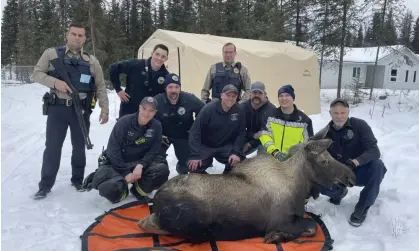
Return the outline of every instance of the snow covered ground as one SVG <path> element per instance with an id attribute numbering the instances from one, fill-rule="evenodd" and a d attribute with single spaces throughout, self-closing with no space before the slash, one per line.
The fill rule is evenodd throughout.
<path id="1" fill-rule="evenodd" d="M 88 226 L 93 222 L 95 217 L 115 206 L 99 196 L 97 190 L 81 193 L 77 192 L 70 186 L 71 168 L 70 164 L 71 148 L 69 132 L 63 147 L 61 165 L 55 186 L 46 199 L 37 201 L 32 199 L 33 193 L 37 192 L 45 140 L 45 130 L 46 116 L 41 115 L 41 97 L 47 89 L 39 84 L 20 85 L 2 84 L 1 103 L 2 122 L 1 127 L 1 151 L 2 229 L 1 233 L 3 250 L 29 250 L 33 251 L 62 250 L 80 250 L 81 244 L 79 237 Z M 419 93 L 410 92 L 407 96 L 397 91 L 388 98 L 389 106 L 382 117 L 383 103 L 377 102 L 373 116 L 369 114 L 372 104 L 366 103 L 351 109 L 351 115 L 365 119 L 372 127 L 375 134 L 378 139 L 383 159 L 388 169 L 380 194 L 374 206 L 370 209 L 369 216 L 363 226 L 356 228 L 351 227 L 347 221 L 357 201 L 361 188 L 350 189 L 349 193 L 340 206 L 335 206 L 327 202 L 327 197 L 322 196 L 315 201 L 311 200 L 307 208 L 317 214 L 321 213 L 335 243 L 334 250 L 366 250 L 370 251 L 397 250 L 415 250 L 419 244 L 419 220 L 418 205 L 419 191 L 415 184 L 419 176 Z M 95 109 L 91 119 L 91 138 L 95 149 L 87 151 L 87 162 L 86 175 L 95 170 L 97 166 L 97 158 L 102 148 L 107 142 L 109 134 L 115 122 L 119 105 L 119 101 L 114 93 L 110 93 L 110 121 L 103 126 L 98 123 L 99 109 Z M 312 116 L 315 131 L 319 130 L 329 121 L 328 104 L 336 95 L 336 90 L 321 90 L 322 114 Z M 169 160 L 172 176 L 176 175 L 173 148 L 169 148 Z M 211 172 L 221 172 L 223 166 L 217 162 Z M 134 200 L 131 194 L 124 203 Z"/>

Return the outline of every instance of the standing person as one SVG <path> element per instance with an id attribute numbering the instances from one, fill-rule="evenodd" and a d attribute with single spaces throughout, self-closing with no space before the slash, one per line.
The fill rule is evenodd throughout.
<path id="1" fill-rule="evenodd" d="M 257 135 L 266 152 L 270 154 L 279 160 L 284 160 L 288 153 L 289 148 L 294 145 L 307 141 L 309 137 L 313 136 L 312 120 L 294 104 L 295 94 L 293 87 L 290 85 L 285 85 L 280 88 L 278 92 L 279 107 L 271 111 L 267 115 L 263 122 L 262 129 Z"/>
<path id="2" fill-rule="evenodd" d="M 110 79 L 114 88 L 121 100 L 119 114 L 119 118 L 127 114 L 131 114 L 137 112 L 139 104 L 144 97 L 149 96 L 154 96 L 160 93 L 164 93 L 164 82 L 165 76 L 169 73 L 164 64 L 168 58 L 169 50 L 167 46 L 162 44 L 158 44 L 154 47 L 150 58 L 146 59 L 130 59 L 117 62 L 112 64 L 109 69 Z M 126 86 L 125 90 L 121 89 L 120 74 L 126 74 Z"/>
<path id="3" fill-rule="evenodd" d="M 158 94 L 155 98 L 156 98 L 158 104 L 157 113 L 155 118 L 161 122 L 162 126 L 164 147 L 166 151 L 173 143 L 175 154 L 178 160 L 176 167 L 177 172 L 180 174 L 184 174 L 188 173 L 187 161 L 189 154 L 189 143 L 188 139 L 189 135 L 189 131 L 194 121 L 194 115 L 196 118 L 204 105 L 199 98 L 194 95 L 181 90 L 181 83 L 178 75 L 174 74 L 168 74 L 165 79 L 165 93 Z"/>
<path id="4" fill-rule="evenodd" d="M 191 172 L 206 173 L 206 169 L 210 166 L 214 158 L 219 162 L 225 165 L 224 173 L 228 173 L 237 164 L 245 158 L 241 153 L 244 145 L 245 129 L 245 115 L 243 110 L 238 106 L 237 101 L 238 89 L 232 85 L 228 85 L 223 88 L 220 100 L 216 100 L 209 103 L 202 109 L 192 126 L 190 132 L 189 140 L 190 148 L 190 155 L 188 165 Z"/>
<path id="5" fill-rule="evenodd" d="M 83 191 L 82 185 L 86 163 L 85 144 L 84 138 L 79 123 L 71 95 L 72 90 L 55 69 L 51 65 L 50 61 L 58 58 L 62 59 L 67 73 L 72 84 L 79 94 L 83 111 L 77 111 L 83 114 L 88 134 L 90 126 L 91 104 L 94 95 L 98 99 L 101 110 L 99 118 L 100 125 L 108 122 L 109 107 L 109 103 L 102 69 L 97 59 L 93 56 L 83 51 L 83 46 L 86 40 L 85 29 L 82 25 L 70 24 L 67 34 L 67 45 L 55 48 L 49 48 L 43 53 L 34 69 L 33 78 L 34 81 L 50 88 L 50 93 L 44 95 L 46 111 L 43 115 L 47 115 L 46 136 L 46 146 L 43 155 L 43 160 L 39 190 L 35 195 L 35 199 L 45 198 L 52 188 L 55 183 L 60 164 L 62 147 L 69 127 L 71 132 L 71 140 L 73 148 L 71 160 L 72 170 L 71 182 L 77 191 Z"/>
<path id="6" fill-rule="evenodd" d="M 221 94 L 222 90 L 225 86 L 230 84 L 236 87 L 238 91 L 237 102 L 241 103 L 249 99 L 249 96 L 251 81 L 248 69 L 239 62 L 235 62 L 236 50 L 236 46 L 232 43 L 227 43 L 222 47 L 223 62 L 219 62 L 211 66 L 205 80 L 205 82 L 201 91 L 201 99 L 204 103 L 208 103 L 210 101 L 209 97 L 210 95 L 209 91 L 212 90 L 212 99 L 220 99 Z M 244 92 L 243 97 L 241 97 L 241 93 L 242 89 Z"/>
<path id="7" fill-rule="evenodd" d="M 349 224 L 356 227 L 360 226 L 365 220 L 369 209 L 375 202 L 379 194 L 381 183 L 387 170 L 384 164 L 380 158 L 380 151 L 377 145 L 377 140 L 374 135 L 370 126 L 364 120 L 353 117 L 349 117 L 349 104 L 345 100 L 337 98 L 330 105 L 330 109 L 331 121 L 319 132 L 315 135 L 323 135 L 319 138 L 325 138 L 332 139 L 333 142 L 328 149 L 329 153 L 338 161 L 350 167 L 355 173 L 358 186 L 364 187 L 360 193 L 359 199 L 349 220 Z M 321 193 L 330 197 L 329 202 L 338 206 L 342 200 L 347 194 L 348 190 L 345 186 L 335 185 L 332 189 L 322 189 Z"/>
<path id="8" fill-rule="evenodd" d="M 251 85 L 250 99 L 241 104 L 240 105 L 244 111 L 246 116 L 246 131 L 245 144 L 243 150 L 243 154 L 246 155 L 250 154 L 259 149 L 263 147 L 258 139 L 254 135 L 262 129 L 263 120 L 270 111 L 276 109 L 276 106 L 269 101 L 267 95 L 264 83 L 260 82 L 256 82 Z"/>
<path id="9" fill-rule="evenodd" d="M 145 97 L 141 102 L 136 113 L 127 115 L 119 119 L 115 125 L 110 135 L 106 151 L 105 150 L 100 159 L 99 168 L 85 179 L 84 183 L 84 187 L 88 189 L 94 188 L 98 190 L 100 195 L 113 203 L 119 202 L 125 199 L 128 194 L 128 185 L 132 184 L 130 191 L 139 201 L 147 201 L 147 195 L 167 181 L 170 173 L 166 159 L 159 152 L 161 147 L 162 137 L 162 132 L 161 123 L 153 118 L 157 110 L 157 101 L 152 97 Z"/>

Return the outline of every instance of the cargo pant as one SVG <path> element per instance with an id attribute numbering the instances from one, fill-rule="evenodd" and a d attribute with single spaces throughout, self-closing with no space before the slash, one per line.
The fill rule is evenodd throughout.
<path id="1" fill-rule="evenodd" d="M 130 114 L 136 113 L 138 111 L 139 105 L 137 105 L 132 101 L 131 100 L 127 102 L 122 102 L 121 100 L 119 113 L 119 117 L 118 119 L 125 115 Z"/>
<path id="2" fill-rule="evenodd" d="M 228 163 L 228 160 L 232 153 L 232 145 L 230 144 L 217 148 L 211 148 L 205 145 L 201 144 L 200 151 L 200 158 L 202 161 L 202 165 L 197 169 L 193 171 L 189 171 L 192 173 L 207 173 L 206 170 L 212 163 L 214 158 L 219 162 L 226 165 L 225 166 L 223 173 L 227 173 L 231 171 L 232 170 L 232 166 Z M 242 155 L 241 157 L 240 155 L 240 159 L 242 162 L 245 158 L 246 157 Z"/>
<path id="3" fill-rule="evenodd" d="M 60 164 L 63 143 L 66 137 L 68 128 L 70 128 L 72 148 L 71 164 L 72 168 L 72 173 L 71 182 L 74 184 L 82 184 L 84 176 L 86 161 L 85 144 L 83 135 L 73 106 L 68 106 L 65 104 L 55 104 L 49 106 L 47 115 L 46 130 L 46 136 L 45 149 L 43 153 L 43 160 L 41 172 L 41 180 L 39 183 L 39 189 L 49 191 L 55 183 Z M 90 112 L 85 112 L 83 115 L 88 133 L 89 132 L 90 124 Z"/>
<path id="4" fill-rule="evenodd" d="M 176 171 L 180 174 L 187 174 L 189 170 L 188 169 L 187 164 L 189 153 L 189 142 L 187 138 L 185 139 L 174 138 L 168 137 L 169 142 L 169 146 L 165 145 L 162 145 L 162 151 L 166 152 L 170 145 L 173 145 L 176 158 L 177 158 Z"/>
<path id="5" fill-rule="evenodd" d="M 359 166 L 355 169 L 356 181 L 356 186 L 364 187 L 360 193 L 360 197 L 358 202 L 356 206 L 357 209 L 363 210 L 373 205 L 375 201 L 378 196 L 380 190 L 380 186 L 383 179 L 387 170 L 382 160 L 378 159 L 372 161 L 365 165 Z M 321 194 L 328 196 L 332 198 L 338 198 L 342 194 L 343 188 L 335 184 L 332 189 L 321 189 Z"/>
<path id="6" fill-rule="evenodd" d="M 100 195 L 113 203 L 119 202 L 125 199 L 128 195 L 128 184 L 123 176 L 116 171 L 111 165 L 101 165 L 94 173 L 92 183 L 92 187 L 98 190 Z M 152 163 L 147 167 L 143 169 L 141 178 L 132 184 L 131 191 L 137 197 L 138 195 L 143 197 L 150 193 L 154 190 L 157 189 L 167 181 L 170 173 L 167 161 L 161 156 L 157 155 Z"/>

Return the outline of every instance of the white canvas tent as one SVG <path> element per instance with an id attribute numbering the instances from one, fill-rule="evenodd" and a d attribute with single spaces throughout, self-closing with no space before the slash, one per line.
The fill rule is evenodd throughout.
<path id="1" fill-rule="evenodd" d="M 237 48 L 236 61 L 240 61 L 249 71 L 252 82 L 261 81 L 265 83 L 270 101 L 278 105 L 277 91 L 282 85 L 290 84 L 294 87 L 296 95 L 296 105 L 305 111 L 308 115 L 320 113 L 320 102 L 319 69 L 317 56 L 309 51 L 287 43 L 274 42 L 216 36 L 210 35 L 179 32 L 157 29 L 150 37 L 138 50 L 138 58 L 146 58 L 150 57 L 153 47 L 160 43 L 165 44 L 169 49 L 169 58 L 166 64 L 169 71 L 180 75 L 182 86 L 182 90 L 193 93 L 199 97 L 207 73 L 211 65 L 222 60 L 222 46 L 228 42 L 234 43 Z"/>

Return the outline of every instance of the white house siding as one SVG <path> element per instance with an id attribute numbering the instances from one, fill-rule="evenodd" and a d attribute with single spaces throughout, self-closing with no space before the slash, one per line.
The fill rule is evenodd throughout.
<path id="1" fill-rule="evenodd" d="M 366 73 L 366 65 L 361 63 L 362 64 L 356 63 L 344 63 L 342 70 L 342 83 L 341 87 L 346 88 L 350 85 L 354 83 L 354 80 L 353 76 L 354 72 L 353 72 L 356 67 L 356 75 L 359 70 L 359 79 L 360 83 L 365 83 Z M 321 82 L 321 89 L 328 89 L 337 88 L 338 81 L 339 65 L 337 62 L 324 62 L 323 67 Z"/>
<path id="2" fill-rule="evenodd" d="M 410 53 L 406 53 L 415 65 L 411 66 L 404 64 L 394 65 L 394 62 L 398 60 L 392 56 L 389 56 L 383 59 L 380 63 L 386 65 L 384 81 L 384 88 L 391 89 L 406 89 L 419 90 L 419 60 L 414 54 Z M 398 72 L 392 72 L 398 74 L 395 76 L 391 76 L 392 70 L 396 71 Z M 406 80 L 406 72 L 408 72 Z"/>

